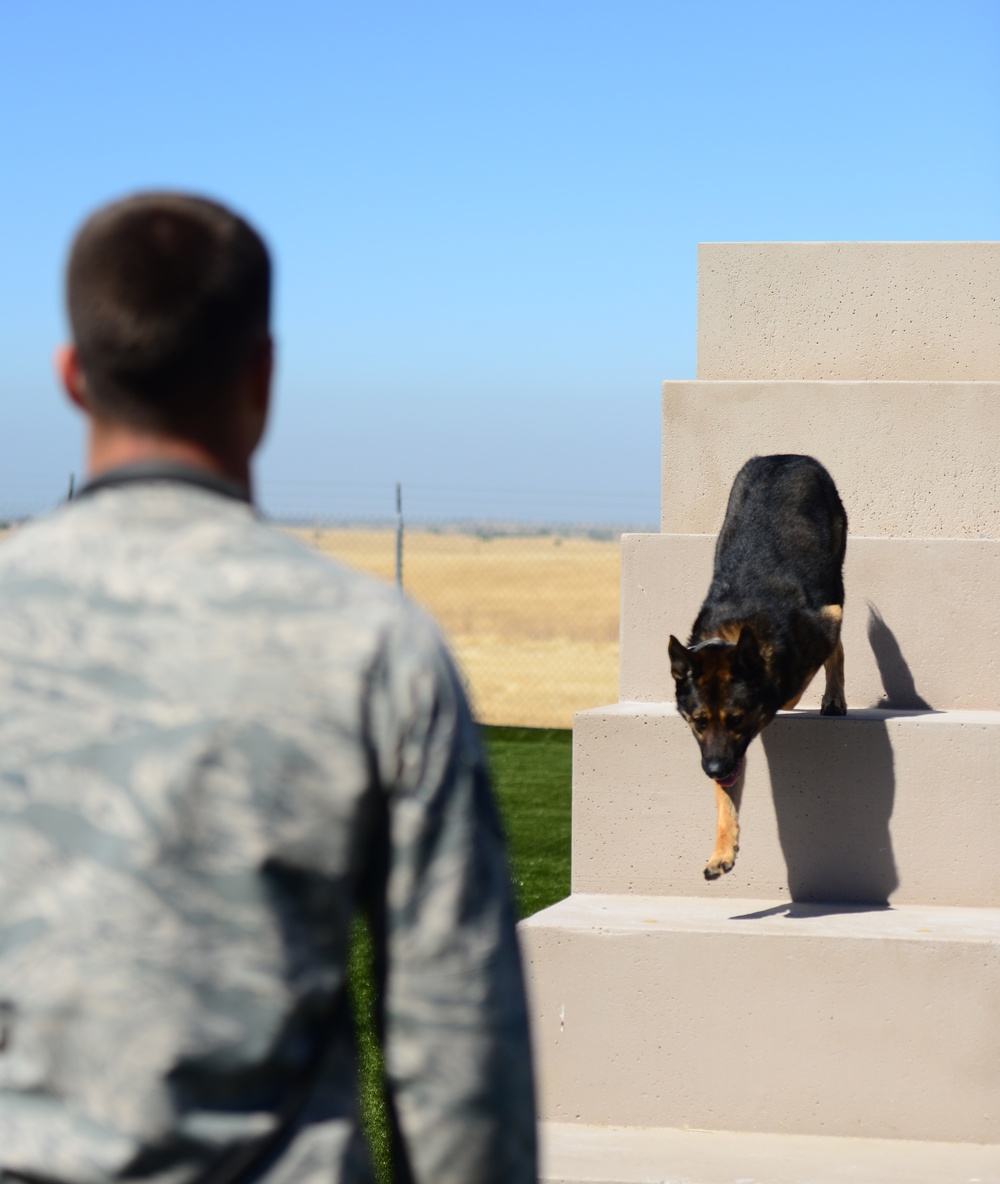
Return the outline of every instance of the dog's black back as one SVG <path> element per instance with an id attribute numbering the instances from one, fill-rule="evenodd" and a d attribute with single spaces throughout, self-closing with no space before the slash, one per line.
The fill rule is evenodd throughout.
<path id="1" fill-rule="evenodd" d="M 804 608 L 818 609 L 831 604 L 844 605 L 842 569 L 847 537 L 847 517 L 833 481 L 826 469 L 812 457 L 796 455 L 775 455 L 752 458 L 743 466 L 734 481 L 716 547 L 713 579 L 701 613 L 711 613 L 715 606 L 724 607 L 725 613 L 740 612 L 736 602 L 745 601 L 750 611 L 764 604 L 800 599 Z"/>
<path id="2" fill-rule="evenodd" d="M 717 540 L 713 580 L 693 628 L 689 645 L 731 632 L 733 625 L 748 625 L 777 660 L 773 672 L 781 683 L 781 654 L 797 655 L 788 676 L 793 682 L 803 664 L 817 668 L 830 653 L 825 630 L 817 627 L 817 616 L 827 606 L 844 604 L 844 589 L 842 571 L 847 535 L 847 517 L 832 478 L 819 461 L 805 455 L 777 455 L 752 458 L 742 467 L 733 484 L 723 525 Z M 789 698 L 799 687 L 775 687 L 779 696 L 789 690 Z"/>

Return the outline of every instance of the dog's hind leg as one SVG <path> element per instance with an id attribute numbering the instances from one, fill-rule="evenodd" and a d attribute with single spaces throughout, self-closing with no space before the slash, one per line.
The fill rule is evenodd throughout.
<path id="1" fill-rule="evenodd" d="M 717 806 L 717 830 L 714 850 L 704 869 L 705 878 L 711 880 L 731 871 L 735 863 L 739 845 L 739 822 L 738 815 L 739 801 L 745 774 L 745 768 L 736 783 L 728 789 L 714 782 Z"/>
<path id="2" fill-rule="evenodd" d="M 826 685 L 821 704 L 821 715 L 842 716 L 847 715 L 847 709 L 844 682 L 844 652 L 841 640 L 838 636 L 836 647 L 824 664 L 826 676 Z"/>
<path id="3" fill-rule="evenodd" d="M 844 654 L 841 636 L 843 609 L 840 604 L 831 604 L 821 609 L 820 614 L 834 648 L 824 663 L 826 684 L 821 704 L 821 714 L 825 715 L 842 716 L 847 714 L 847 709 L 844 682 Z"/>

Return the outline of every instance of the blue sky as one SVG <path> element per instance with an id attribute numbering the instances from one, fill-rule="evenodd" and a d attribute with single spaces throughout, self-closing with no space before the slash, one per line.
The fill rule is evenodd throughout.
<path id="1" fill-rule="evenodd" d="M 82 430 L 50 377 L 50 351 L 63 334 L 61 270 L 73 228 L 96 204 L 130 191 L 153 186 L 193 189 L 235 204 L 261 229 L 276 254 L 279 361 L 276 417 L 258 466 L 260 501 L 273 512 L 333 516 L 390 515 L 392 483 L 400 480 L 412 516 L 656 523 L 658 498 L 660 381 L 694 376 L 696 247 L 699 240 L 1000 239 L 1000 5 L 994 0 L 796 0 L 614 0 L 338 2 L 34 0 L 5 6 L 0 21 L 0 399 L 0 515 L 53 502 L 81 463 Z"/>

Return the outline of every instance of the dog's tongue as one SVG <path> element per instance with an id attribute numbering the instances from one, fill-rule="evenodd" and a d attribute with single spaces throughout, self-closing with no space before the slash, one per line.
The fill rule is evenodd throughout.
<path id="1" fill-rule="evenodd" d="M 742 758 L 733 773 L 726 778 L 717 778 L 717 783 L 724 788 L 730 788 L 735 784 L 743 770 L 745 758 Z"/>

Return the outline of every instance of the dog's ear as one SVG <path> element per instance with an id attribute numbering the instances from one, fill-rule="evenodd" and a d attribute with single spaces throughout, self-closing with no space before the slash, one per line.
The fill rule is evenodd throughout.
<path id="1" fill-rule="evenodd" d="M 674 636 L 670 635 L 668 649 L 671 665 L 671 672 L 675 680 L 679 681 L 689 676 L 691 672 L 691 659 L 688 649 L 679 642 Z"/>
<path id="2" fill-rule="evenodd" d="M 733 670 L 744 677 L 753 677 L 762 673 L 764 669 L 764 664 L 756 636 L 748 626 L 744 625 L 741 630 L 736 646 L 733 661 Z"/>

